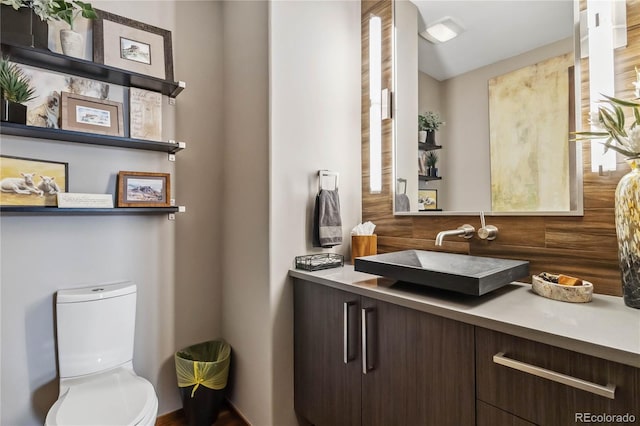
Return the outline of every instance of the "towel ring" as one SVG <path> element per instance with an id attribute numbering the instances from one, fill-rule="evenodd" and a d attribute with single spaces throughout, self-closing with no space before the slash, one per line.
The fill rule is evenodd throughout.
<path id="1" fill-rule="evenodd" d="M 407 179 L 402 178 L 398 178 L 397 181 L 397 187 L 396 189 L 398 194 L 406 194 L 407 180 Z M 402 191 L 399 190 L 400 186 L 400 184 L 404 184 L 404 187 Z"/>
<path id="2" fill-rule="evenodd" d="M 323 189 L 330 189 L 328 188 L 323 187 L 323 178 L 328 177 L 333 177 L 335 178 L 334 185 L 334 190 L 338 190 L 339 173 L 327 170 L 319 170 L 318 173 L 318 189 L 319 191 Z"/>

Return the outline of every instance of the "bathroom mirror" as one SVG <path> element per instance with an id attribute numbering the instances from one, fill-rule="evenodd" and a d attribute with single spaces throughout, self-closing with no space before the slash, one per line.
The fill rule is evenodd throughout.
<path id="1" fill-rule="evenodd" d="M 394 176 L 395 188 L 394 213 L 400 215 L 477 214 L 480 210 L 493 215 L 582 215 L 582 162 L 580 145 L 569 141 L 571 131 L 579 130 L 580 80 L 579 58 L 580 32 L 578 3 L 571 0 L 470 1 L 399 0 L 394 2 L 395 47 L 394 58 Z M 462 32 L 447 42 L 433 43 L 420 35 L 426 28 L 449 17 Z M 418 116 L 429 111 L 436 112 L 444 123 L 435 134 L 435 143 L 419 143 Z M 428 168 L 429 159 L 435 155 L 437 159 L 435 168 Z"/>

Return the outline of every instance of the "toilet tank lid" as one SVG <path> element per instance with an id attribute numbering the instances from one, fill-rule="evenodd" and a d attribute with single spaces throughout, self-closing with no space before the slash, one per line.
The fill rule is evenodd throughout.
<path id="1" fill-rule="evenodd" d="M 81 288 L 57 290 L 56 304 L 66 303 L 73 303 L 97 300 L 122 296 L 134 293 L 136 292 L 136 285 L 129 281 L 125 281 L 121 282 L 110 283 Z"/>

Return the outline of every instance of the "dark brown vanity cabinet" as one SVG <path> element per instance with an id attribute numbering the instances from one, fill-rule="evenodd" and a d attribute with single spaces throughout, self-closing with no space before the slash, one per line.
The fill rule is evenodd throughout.
<path id="1" fill-rule="evenodd" d="M 462 426 L 475 424 L 474 354 L 474 332 L 472 326 L 381 301 L 297 279 L 294 285 L 295 408 L 298 415 L 310 423 L 318 426 L 349 425 L 442 425 Z"/>
<path id="2" fill-rule="evenodd" d="M 477 375 L 478 425 L 563 425 L 587 423 L 606 424 L 634 424 L 640 420 L 640 369 L 544 344 L 477 327 L 476 332 L 476 369 Z M 494 419 L 503 419 L 500 423 Z"/>

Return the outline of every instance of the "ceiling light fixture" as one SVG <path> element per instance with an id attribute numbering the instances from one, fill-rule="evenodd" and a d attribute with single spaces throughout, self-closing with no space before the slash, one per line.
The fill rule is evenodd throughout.
<path id="1" fill-rule="evenodd" d="M 425 31 L 419 33 L 421 37 L 422 37 L 434 44 L 446 42 L 460 35 L 464 30 L 461 24 L 452 18 L 447 16 L 428 25 Z"/>

